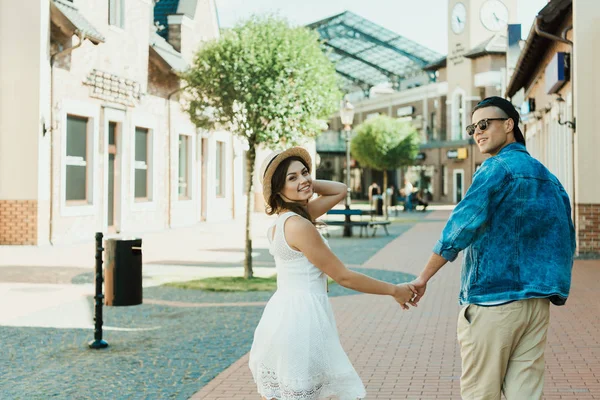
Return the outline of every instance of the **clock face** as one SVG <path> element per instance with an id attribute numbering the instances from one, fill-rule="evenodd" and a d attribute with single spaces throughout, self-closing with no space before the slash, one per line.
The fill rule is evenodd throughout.
<path id="1" fill-rule="evenodd" d="M 504 30 L 507 27 L 509 14 L 508 9 L 500 0 L 487 0 L 482 6 L 480 10 L 480 19 L 485 28 L 491 31 L 495 32 Z"/>
<path id="2" fill-rule="evenodd" d="M 462 3 L 457 3 L 453 8 L 451 16 L 451 24 L 452 30 L 455 34 L 459 34 L 463 32 L 466 23 L 467 17 L 467 11 L 465 5 Z"/>

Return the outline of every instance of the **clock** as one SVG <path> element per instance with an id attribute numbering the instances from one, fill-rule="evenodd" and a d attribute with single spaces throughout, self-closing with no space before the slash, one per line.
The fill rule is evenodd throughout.
<path id="1" fill-rule="evenodd" d="M 465 27 L 467 18 L 467 12 L 466 8 L 464 4 L 459 2 L 460 3 L 456 3 L 452 10 L 451 17 L 451 23 L 452 31 L 456 34 L 462 33 Z"/>
<path id="2" fill-rule="evenodd" d="M 496 32 L 504 30 L 507 27 L 509 14 L 508 9 L 500 0 L 488 0 L 481 6 L 480 13 L 480 19 L 485 28 L 491 31 Z"/>

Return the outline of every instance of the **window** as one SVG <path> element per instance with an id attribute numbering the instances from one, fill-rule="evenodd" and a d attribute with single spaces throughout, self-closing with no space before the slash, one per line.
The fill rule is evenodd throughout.
<path id="1" fill-rule="evenodd" d="M 124 9 L 125 0 L 109 0 L 109 25 L 116 26 L 120 28 L 124 28 L 124 21 L 125 7 Z"/>
<path id="2" fill-rule="evenodd" d="M 456 126 L 457 133 L 454 138 L 455 140 L 459 140 L 460 138 L 465 136 L 467 134 L 464 132 L 463 121 L 464 108 L 463 105 L 463 97 L 464 96 L 460 95 L 457 98 L 457 116 L 456 114 L 457 128 Z"/>
<path id="3" fill-rule="evenodd" d="M 217 197 L 225 197 L 225 142 L 216 141 L 216 161 L 215 165 L 216 173 L 216 193 Z"/>
<path id="4" fill-rule="evenodd" d="M 189 171 L 189 153 L 190 149 L 189 142 L 190 137 L 186 135 L 179 135 L 179 160 L 178 187 L 179 199 L 186 199 L 190 198 Z"/>
<path id="5" fill-rule="evenodd" d="M 442 169 L 441 183 L 442 189 L 442 193 L 445 197 L 448 193 L 448 168 L 445 164 L 444 166 L 443 164 Z"/>
<path id="6" fill-rule="evenodd" d="M 72 203 L 91 203 L 91 173 L 88 169 L 89 154 L 88 141 L 88 118 L 68 115 L 67 120 L 66 159 L 66 174 L 65 197 L 66 201 Z"/>
<path id="7" fill-rule="evenodd" d="M 150 199 L 149 192 L 149 130 L 145 128 L 135 127 L 135 157 L 134 170 L 135 168 L 134 177 L 134 196 L 137 201 L 146 201 Z"/>
<path id="8" fill-rule="evenodd" d="M 428 140 L 431 141 L 436 140 L 436 112 L 431 112 L 430 115 L 430 119 L 428 136 Z"/>

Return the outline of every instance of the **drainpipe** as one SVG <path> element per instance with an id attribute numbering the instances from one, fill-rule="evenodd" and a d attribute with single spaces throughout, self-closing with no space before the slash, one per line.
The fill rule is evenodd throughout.
<path id="1" fill-rule="evenodd" d="M 171 192 L 172 188 L 172 182 L 171 147 L 171 97 L 177 93 L 187 88 L 187 86 L 184 86 L 177 89 L 168 94 L 167 101 L 167 114 L 168 118 L 167 125 L 167 143 L 168 155 L 167 159 L 168 169 L 167 167 L 168 173 L 167 185 L 168 191 L 168 213 L 167 218 L 168 228 L 171 228 L 171 224 L 172 220 L 171 216 L 172 212 L 172 196 Z"/>
<path id="2" fill-rule="evenodd" d="M 53 186 L 54 178 L 53 180 L 54 171 L 53 166 L 54 162 L 53 151 L 53 136 L 54 126 L 53 111 L 54 107 L 53 103 L 54 99 L 53 92 L 54 87 L 53 82 L 54 77 L 53 70 L 55 60 L 59 56 L 65 55 L 82 46 L 85 39 L 85 33 L 78 30 L 74 33 L 78 36 L 79 40 L 78 44 L 65 49 L 51 55 L 50 60 L 50 111 L 49 115 L 50 123 L 48 130 L 50 134 L 49 141 L 50 139 L 50 185 L 49 208 L 49 243 L 53 245 L 52 237 L 53 235 Z"/>
<path id="3" fill-rule="evenodd" d="M 568 30 L 572 29 L 572 25 L 563 31 L 563 37 L 557 36 L 553 34 L 547 32 L 541 31 L 540 24 L 543 17 L 537 14 L 535 21 L 535 31 L 538 36 L 546 38 L 555 41 L 557 41 L 573 46 L 573 42 L 567 39 L 566 38 L 566 34 Z"/>
<path id="4" fill-rule="evenodd" d="M 567 39 L 567 33 L 574 28 L 572 24 L 568 26 L 562 31 L 561 36 L 557 36 L 541 30 L 540 28 L 540 24 L 543 17 L 537 14 L 535 22 L 535 31 L 537 35 L 555 41 L 567 44 L 571 47 L 570 75 L 571 89 L 571 114 L 574 122 L 568 126 L 572 129 L 572 180 L 573 190 L 572 195 L 573 207 L 572 211 L 573 219 L 573 224 L 575 229 L 575 233 L 577 234 L 576 189 L 575 178 L 576 180 L 575 167 L 575 144 L 576 122 L 575 114 L 574 110 L 575 100 L 574 68 L 573 69 L 574 57 L 574 49 L 573 42 Z"/>

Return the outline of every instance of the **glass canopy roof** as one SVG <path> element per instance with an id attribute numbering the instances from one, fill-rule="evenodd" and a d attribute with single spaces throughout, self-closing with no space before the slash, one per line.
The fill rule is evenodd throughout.
<path id="1" fill-rule="evenodd" d="M 342 13 L 308 25 L 308 27 L 317 31 L 323 41 L 323 45 L 331 61 L 335 64 L 337 73 L 343 78 L 346 89 L 350 91 L 358 89 L 365 91 L 374 86 L 388 82 L 394 89 L 398 89 L 401 81 L 410 77 L 424 74 L 423 67 L 441 58 L 440 54 L 361 17 L 349 11 Z"/>

